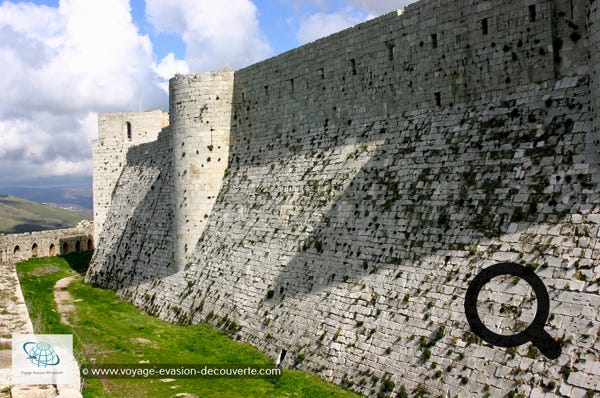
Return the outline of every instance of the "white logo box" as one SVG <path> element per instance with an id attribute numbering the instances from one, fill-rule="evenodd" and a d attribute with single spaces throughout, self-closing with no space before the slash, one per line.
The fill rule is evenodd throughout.
<path id="1" fill-rule="evenodd" d="M 12 384 L 71 384 L 75 382 L 74 374 L 73 341 L 72 335 L 42 334 L 13 334 L 12 339 Z"/>

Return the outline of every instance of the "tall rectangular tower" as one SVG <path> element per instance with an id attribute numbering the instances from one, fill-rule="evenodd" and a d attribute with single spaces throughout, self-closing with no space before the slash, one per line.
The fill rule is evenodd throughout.
<path id="1" fill-rule="evenodd" d="M 168 113 L 161 110 L 142 112 L 110 113 L 98 115 L 98 139 L 93 141 L 92 145 L 93 169 L 94 215 L 94 240 L 97 242 L 112 201 L 112 194 L 126 161 L 127 150 L 133 146 L 156 140 L 160 131 L 168 125 Z"/>

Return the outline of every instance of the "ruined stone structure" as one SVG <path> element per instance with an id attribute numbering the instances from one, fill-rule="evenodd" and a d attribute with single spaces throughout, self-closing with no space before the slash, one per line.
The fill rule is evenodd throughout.
<path id="1" fill-rule="evenodd" d="M 94 249 L 93 231 L 93 223 L 86 221 L 82 221 L 74 228 L 50 230 L 16 234 L 0 234 L 0 263 L 21 261 L 36 257 L 41 257 L 61 255 L 76 252 L 88 251 Z"/>
<path id="2" fill-rule="evenodd" d="M 560 395 L 578 398 L 600 390 L 600 245 L 600 163 L 598 145 L 600 134 L 600 1 L 538 0 L 517 1 L 423 0 L 408 7 L 235 72 L 226 71 L 174 77 L 170 84 L 169 128 L 158 118 L 148 130 L 159 132 L 155 140 L 132 146 L 126 142 L 127 120 L 136 132 L 135 114 L 113 114 L 99 120 L 100 136 L 94 147 L 95 166 L 95 186 L 104 189 L 97 214 L 98 245 L 86 281 L 116 290 L 118 294 L 151 314 L 182 324 L 208 321 L 283 361 L 283 366 L 306 369 L 364 394 L 390 396 L 400 393 L 452 396 Z M 548 289 L 551 305 L 546 331 L 562 345 L 562 354 L 554 361 L 543 356 L 530 343 L 511 349 L 485 344 L 471 333 L 463 309 L 465 290 L 480 269 L 502 261 L 513 261 L 534 269 Z M 517 278 L 490 282 L 480 297 L 480 314 L 488 327 L 508 335 L 522 329 L 533 319 L 536 307 L 527 284 Z"/>

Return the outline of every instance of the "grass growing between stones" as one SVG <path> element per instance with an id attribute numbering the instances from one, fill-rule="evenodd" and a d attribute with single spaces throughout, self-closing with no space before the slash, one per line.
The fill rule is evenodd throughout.
<path id="1" fill-rule="evenodd" d="M 68 318 L 73 328 L 60 324 L 53 298 L 53 286 L 57 280 L 83 271 L 89 261 L 89 254 L 83 254 L 31 260 L 17 265 L 18 271 L 25 297 L 35 322 L 36 333 L 73 333 L 79 363 L 129 364 L 148 363 L 210 365 L 247 364 L 272 364 L 271 360 L 249 345 L 236 342 L 209 324 L 186 326 L 173 325 L 145 314 L 135 307 L 118 299 L 113 291 L 90 287 L 79 280 L 72 282 L 68 289 L 75 301 L 76 311 Z M 284 370 L 281 377 L 273 379 L 178 379 L 166 382 L 156 379 L 107 379 L 100 381 L 96 379 L 85 379 L 84 397 L 172 397 L 185 393 L 192 397 L 356 397 L 356 395 L 333 385 L 324 382 L 317 377 L 300 371 Z"/>

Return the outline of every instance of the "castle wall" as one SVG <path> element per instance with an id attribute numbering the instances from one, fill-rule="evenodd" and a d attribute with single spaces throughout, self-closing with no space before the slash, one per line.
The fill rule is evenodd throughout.
<path id="1" fill-rule="evenodd" d="M 92 142 L 93 171 L 94 213 L 95 228 L 94 237 L 97 242 L 104 225 L 104 221 L 110 207 L 113 191 L 122 170 L 125 165 L 127 150 L 132 146 L 156 140 L 159 133 L 164 127 L 168 126 L 168 113 L 161 110 L 157 111 L 99 114 L 98 119 L 98 139 Z"/>
<path id="2" fill-rule="evenodd" d="M 83 221 L 77 227 L 72 228 L 31 232 L 32 233 L 8 234 L 0 234 L 0 262 L 16 262 L 25 260 L 35 257 L 43 257 L 67 254 L 73 252 L 80 252 L 94 249 L 93 230 L 93 224 L 89 222 Z"/>
<path id="3" fill-rule="evenodd" d="M 600 2 L 597 0 L 590 1 L 589 10 L 590 15 L 588 28 L 590 33 L 589 45 L 591 86 L 591 94 L 594 136 L 596 144 L 600 142 Z"/>
<path id="4" fill-rule="evenodd" d="M 93 276 L 93 282 L 100 285 L 113 287 L 124 286 L 139 286 L 140 295 L 146 288 L 144 284 L 167 276 L 176 272 L 174 257 L 174 240 L 171 235 L 174 227 L 172 163 L 173 145 L 170 128 L 165 128 L 159 135 L 157 140 L 131 147 L 127 153 L 123 169 L 113 191 L 112 198 L 104 224 L 106 232 L 101 234 L 91 262 L 91 268 L 87 281 L 100 264 L 103 272 Z M 150 296 L 146 298 L 153 300 Z"/>
<path id="5" fill-rule="evenodd" d="M 368 395 L 393 396 L 402 390 L 448 396 L 504 396 L 508 394 L 582 396 L 600 386 L 599 250 L 600 202 L 598 150 L 593 128 L 597 128 L 597 84 L 593 75 L 596 65 L 586 60 L 598 39 L 585 4 L 568 1 L 456 1 L 426 0 L 407 7 L 404 14 L 392 13 L 236 72 L 233 90 L 228 167 L 211 213 L 188 244 L 184 269 L 168 259 L 168 216 L 160 230 L 150 219 L 169 199 L 173 202 L 172 231 L 181 231 L 186 185 L 179 181 L 182 172 L 203 163 L 184 164 L 176 143 L 180 128 L 202 132 L 200 117 L 194 123 L 173 112 L 179 97 L 188 102 L 183 76 L 172 81 L 171 124 L 173 131 L 173 197 L 150 197 L 140 202 L 126 202 L 149 191 L 150 182 L 140 183 L 131 164 L 124 169 L 109 215 L 112 224 L 104 249 L 97 251 L 86 280 L 112 288 L 139 307 L 166 320 L 182 323 L 208 321 L 277 358 L 283 350 L 287 352 L 283 366 L 303 368 Z M 561 357 L 547 360 L 528 344 L 510 350 L 485 344 L 470 332 L 463 308 L 466 287 L 480 269 L 507 260 L 533 267 L 548 289 L 551 305 L 546 331 L 563 345 Z M 535 311 L 527 284 L 516 279 L 490 285 L 480 316 L 493 328 L 509 335 L 529 324 Z M 149 151 L 140 174 L 145 176 L 158 153 Z M 186 197 L 188 205 L 205 199 L 195 193 Z M 193 92 L 198 77 L 191 75 L 188 85 Z M 139 256 L 156 249 L 157 256 Z M 147 233 L 156 239 L 146 244 Z M 184 147 L 194 134 L 183 138 Z"/>
<path id="6" fill-rule="evenodd" d="M 182 269 L 202 232 L 220 189 L 224 171 L 227 167 L 233 86 L 233 70 L 182 76 L 177 76 L 170 81 L 170 116 L 173 135 L 173 177 L 175 182 L 173 196 L 175 211 L 174 229 L 175 245 L 175 262 Z"/>

